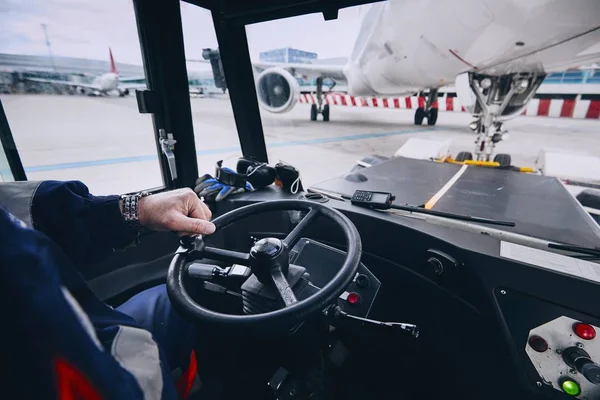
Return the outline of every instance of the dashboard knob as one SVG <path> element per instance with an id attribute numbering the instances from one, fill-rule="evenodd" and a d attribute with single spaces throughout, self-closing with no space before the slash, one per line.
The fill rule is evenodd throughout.
<path id="1" fill-rule="evenodd" d="M 566 364 L 580 372 L 589 382 L 596 385 L 600 384 L 600 366 L 593 362 L 589 354 L 583 349 L 576 347 L 570 347 L 563 350 L 562 357 Z"/>
<path id="2" fill-rule="evenodd" d="M 582 366 L 580 371 L 588 381 L 596 385 L 600 384 L 600 366 L 594 363 L 590 361 L 590 362 L 586 363 Z"/>
<path id="3" fill-rule="evenodd" d="M 356 285 L 361 288 L 365 288 L 369 286 L 370 281 L 368 277 L 364 274 L 360 274 L 356 277 L 355 281 Z"/>
<path id="4" fill-rule="evenodd" d="M 433 271 L 436 275 L 440 275 L 443 274 L 444 270 L 443 263 L 436 257 L 430 257 L 427 261 L 427 263 L 431 266 Z"/>

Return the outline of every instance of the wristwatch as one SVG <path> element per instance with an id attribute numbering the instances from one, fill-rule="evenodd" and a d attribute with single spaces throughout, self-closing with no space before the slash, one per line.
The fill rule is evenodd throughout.
<path id="1" fill-rule="evenodd" d="M 122 209 L 122 213 L 125 221 L 127 225 L 131 230 L 137 236 L 145 230 L 141 225 L 139 221 L 139 200 L 144 197 L 148 196 L 152 193 L 144 192 L 140 192 L 135 194 L 129 195 L 121 195 L 120 198 L 123 202 Z"/>

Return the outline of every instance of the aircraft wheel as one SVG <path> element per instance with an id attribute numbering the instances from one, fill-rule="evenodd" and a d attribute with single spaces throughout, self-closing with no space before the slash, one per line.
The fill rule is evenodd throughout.
<path id="1" fill-rule="evenodd" d="M 310 116 L 310 120 L 312 121 L 316 121 L 317 119 L 317 114 L 318 114 L 317 110 L 317 106 L 316 104 L 312 104 L 311 107 Z"/>
<path id="2" fill-rule="evenodd" d="M 432 108 L 429 112 L 427 116 L 427 123 L 430 127 L 431 126 L 435 125 L 437 120 L 438 114 L 438 109 L 436 108 Z"/>
<path id="3" fill-rule="evenodd" d="M 329 121 L 330 117 L 330 109 L 329 104 L 325 104 L 327 105 L 324 105 L 322 113 L 323 119 L 325 122 Z"/>
<path id="4" fill-rule="evenodd" d="M 497 154 L 494 158 L 493 162 L 497 162 L 499 163 L 501 167 L 507 167 L 511 165 L 511 156 L 508 154 Z"/>
<path id="5" fill-rule="evenodd" d="M 423 108 L 421 107 L 420 107 L 416 109 L 414 119 L 414 124 L 417 125 L 421 125 L 425 116 L 425 112 Z"/>
<path id="6" fill-rule="evenodd" d="M 473 158 L 472 153 L 462 151 L 464 152 L 459 152 L 455 159 L 455 161 L 457 161 L 461 162 L 469 160 L 473 160 Z"/>

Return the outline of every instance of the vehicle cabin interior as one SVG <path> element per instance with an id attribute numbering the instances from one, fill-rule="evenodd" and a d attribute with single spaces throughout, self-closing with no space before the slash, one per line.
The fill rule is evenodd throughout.
<path id="1" fill-rule="evenodd" d="M 600 323 L 598 281 L 564 273 L 516 255 L 521 245 L 513 245 L 511 256 L 506 256 L 509 243 L 494 233 L 494 225 L 470 222 L 442 223 L 443 217 L 388 213 L 306 191 L 292 194 L 275 185 L 232 196 L 212 207 L 217 232 L 209 237 L 183 238 L 169 232 L 146 233 L 137 246 L 117 252 L 85 273 L 91 289 L 103 300 L 115 307 L 143 289 L 166 282 L 171 299 L 179 312 L 198 325 L 197 356 L 201 388 L 194 398 L 203 399 L 568 399 L 600 399 L 600 346 L 593 340 Z M 152 115 L 164 186 L 154 191 L 194 186 L 199 172 L 196 157 L 202 145 L 194 141 L 179 2 L 133 0 L 148 89 L 136 93 L 140 112 Z M 324 19 L 335 19 L 339 9 L 368 2 L 357 0 L 214 1 L 192 0 L 188 3 L 212 10 L 221 59 L 243 156 L 265 163 L 268 159 L 245 29 L 247 24 L 310 13 L 322 13 Z M 390 192 L 401 190 L 386 183 L 392 181 L 383 164 L 361 174 L 373 184 L 367 190 Z M 320 190 L 352 195 L 363 183 L 343 176 L 314 186 Z M 5 145 L 8 160 L 16 180 L 26 177 L 15 149 Z M 163 129 L 177 141 L 171 161 L 162 153 L 159 131 Z M 568 373 L 579 384 L 579 392 L 567 394 L 560 384 Z M 574 347 L 582 351 L 572 359 L 586 359 L 585 366 L 561 355 Z M 402 186 L 405 192 L 421 198 L 422 185 Z M 531 233 L 516 226 L 513 234 L 525 235 Z M 581 334 L 581 326 L 594 334 Z M 466 208 L 464 215 L 478 215 Z"/>

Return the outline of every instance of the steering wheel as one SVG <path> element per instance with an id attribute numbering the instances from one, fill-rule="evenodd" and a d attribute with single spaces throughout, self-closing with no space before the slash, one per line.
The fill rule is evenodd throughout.
<path id="1" fill-rule="evenodd" d="M 338 211 L 318 203 L 299 200 L 276 200 L 240 207 L 213 220 L 217 230 L 223 229 L 237 221 L 252 215 L 272 211 L 297 210 L 308 211 L 306 215 L 282 241 L 276 238 L 265 238 L 257 241 L 247 253 L 206 246 L 202 238 L 183 240 L 170 265 L 167 277 L 167 289 L 169 297 L 176 308 L 194 320 L 247 329 L 271 329 L 295 326 L 309 317 L 323 310 L 343 293 L 356 274 L 362 253 L 362 246 L 360 236 L 356 228 L 350 220 Z M 246 315 L 234 315 L 221 313 L 210 310 L 195 302 L 186 289 L 184 282 L 191 277 L 188 271 L 188 263 L 200 258 L 204 258 L 247 266 L 262 285 L 276 289 L 282 308 L 260 314 Z M 345 237 L 347 248 L 345 260 L 335 276 L 321 289 L 308 298 L 298 301 L 288 281 L 289 261 L 289 251 L 301 237 L 301 232 L 311 223 L 320 216 L 328 218 L 341 228 Z"/>

